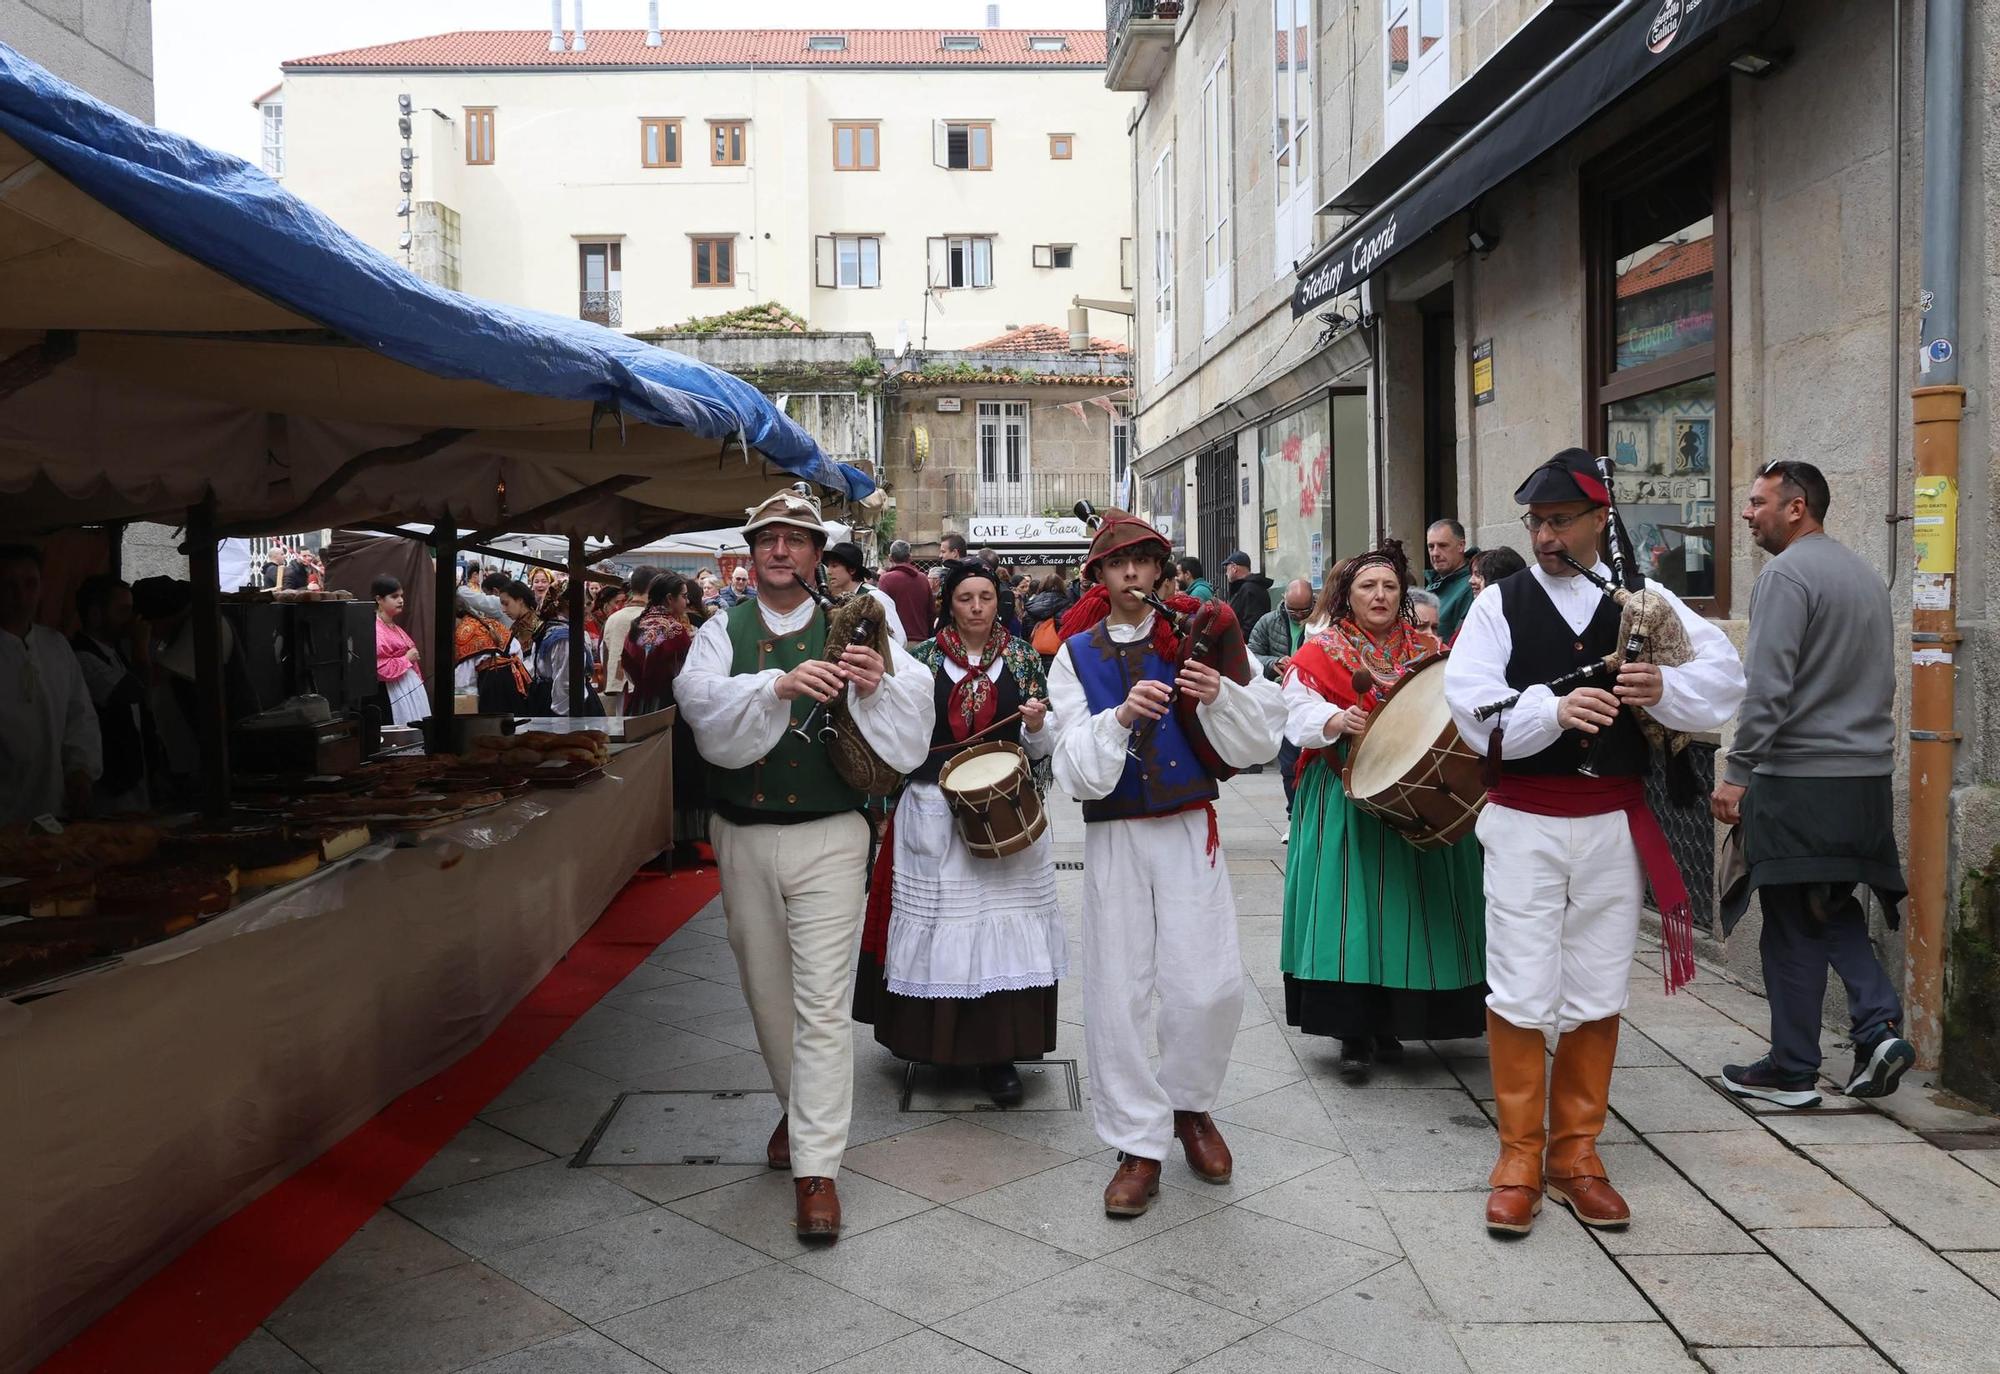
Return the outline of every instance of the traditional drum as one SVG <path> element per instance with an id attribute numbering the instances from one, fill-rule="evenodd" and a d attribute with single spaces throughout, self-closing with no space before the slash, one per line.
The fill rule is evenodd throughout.
<path id="1" fill-rule="evenodd" d="M 970 747 L 953 756 L 939 771 L 938 785 L 950 808 L 957 828 L 972 855 L 997 859 L 1018 853 L 1032 845 L 1046 830 L 1047 818 L 1033 783 L 1029 759 L 1023 748 L 1009 742 L 995 741 Z"/>
<path id="2" fill-rule="evenodd" d="M 1381 819 L 1414 847 L 1425 849 L 1451 844 L 1470 832 L 1485 801 L 1481 758 L 1462 742 L 1446 703 L 1442 666 L 1449 654 L 1439 653 L 1416 662 L 1388 691 L 1350 747 L 1341 774 L 1342 786 L 1354 804 Z"/>

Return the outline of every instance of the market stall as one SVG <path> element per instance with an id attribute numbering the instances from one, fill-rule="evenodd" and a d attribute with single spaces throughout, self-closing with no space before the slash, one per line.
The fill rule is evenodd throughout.
<path id="1" fill-rule="evenodd" d="M 453 717 L 450 673 L 433 675 L 434 758 L 363 763 L 340 718 L 294 702 L 281 739 L 253 739 L 229 713 L 217 548 L 223 538 L 317 527 L 361 528 L 429 543 L 438 605 L 450 596 L 456 551 L 513 532 L 559 540 L 578 601 L 589 540 L 603 555 L 731 519 L 781 481 L 812 481 L 837 501 L 868 495 L 867 476 L 829 461 L 807 435 L 738 379 L 596 326 L 482 302 L 419 281 L 244 164 L 102 106 L 0 44 L 0 540 L 152 519 L 184 528 L 193 586 L 186 649 L 207 791 L 205 817 L 152 817 L 98 833 L 115 847 L 65 858 L 61 835 L 9 831 L 19 919 L 0 914 L 0 953 L 17 970 L 0 1001 L 0 1214 L 0 1369 L 21 1368 L 55 1347 L 200 1233 L 483 1037 L 671 835 L 671 732 L 628 742 Z M 428 661 L 450 663 L 449 617 L 439 617 Z"/>

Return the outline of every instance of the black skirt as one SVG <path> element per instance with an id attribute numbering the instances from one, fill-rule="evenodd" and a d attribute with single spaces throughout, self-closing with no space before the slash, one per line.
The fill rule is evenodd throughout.
<path id="1" fill-rule="evenodd" d="M 876 1040 L 900 1059 L 923 1063 L 967 1067 L 1039 1059 L 1056 1048 L 1058 1026 L 1056 986 L 1000 991 L 976 998 L 918 998 L 890 992 L 882 965 L 872 955 L 863 952 L 856 973 L 853 1019 L 874 1026 Z"/>
<path id="2" fill-rule="evenodd" d="M 1425 990 L 1392 988 L 1374 984 L 1303 980 L 1287 974 L 1284 979 L 1286 1022 L 1306 1034 L 1346 1040 L 1388 1036 L 1401 1040 L 1448 1040 L 1477 1038 L 1486 1032 L 1485 982 L 1457 989 Z"/>

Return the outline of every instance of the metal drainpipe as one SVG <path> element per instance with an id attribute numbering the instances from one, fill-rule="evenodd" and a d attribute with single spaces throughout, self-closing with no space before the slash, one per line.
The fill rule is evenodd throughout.
<path id="1" fill-rule="evenodd" d="M 1904 12 L 1903 0 L 1892 0 L 1890 12 L 1891 38 L 1891 188 L 1889 206 L 1891 227 L 1888 280 L 1888 349 L 1891 364 L 1888 373 L 1888 440 L 1886 534 L 1885 582 L 1893 589 L 1898 579 L 1899 526 L 1901 521 L 1900 420 L 1902 365 L 1900 333 L 1903 218 L 1902 136 L 1901 106 L 1903 98 L 1901 35 Z"/>
<path id="2" fill-rule="evenodd" d="M 1954 657 L 1960 643 L 1955 600 L 1960 421 L 1966 392 L 1958 380 L 1958 309 L 1961 206 L 1964 0 L 1927 0 L 1925 20 L 1925 104 L 1919 384 L 1912 392 L 1916 570 L 1913 579 L 1910 793 L 1910 919 L 1906 937 L 1906 1029 L 1924 1067 L 1936 1066 L 1942 1047 L 1942 997 L 1950 850 L 1949 812 L 1956 749 Z"/>

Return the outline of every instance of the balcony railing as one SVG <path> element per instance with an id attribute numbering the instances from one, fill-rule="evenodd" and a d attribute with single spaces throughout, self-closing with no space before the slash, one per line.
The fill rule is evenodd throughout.
<path id="1" fill-rule="evenodd" d="M 622 291 L 580 291 L 579 318 L 613 328 L 622 328 Z"/>
<path id="2" fill-rule="evenodd" d="M 1108 473 L 1030 473 L 1022 481 L 982 481 L 977 473 L 946 473 L 946 516 L 958 519 L 977 517 L 1028 517 L 1071 518 L 1076 501 L 1087 500 L 1100 509 L 1110 504 L 1112 483 Z"/>
<path id="3" fill-rule="evenodd" d="M 1171 56 L 1176 21 L 1184 7 L 1179 0 L 1106 0 L 1107 71 L 1106 86 L 1115 91 L 1145 91 L 1163 72 Z"/>

